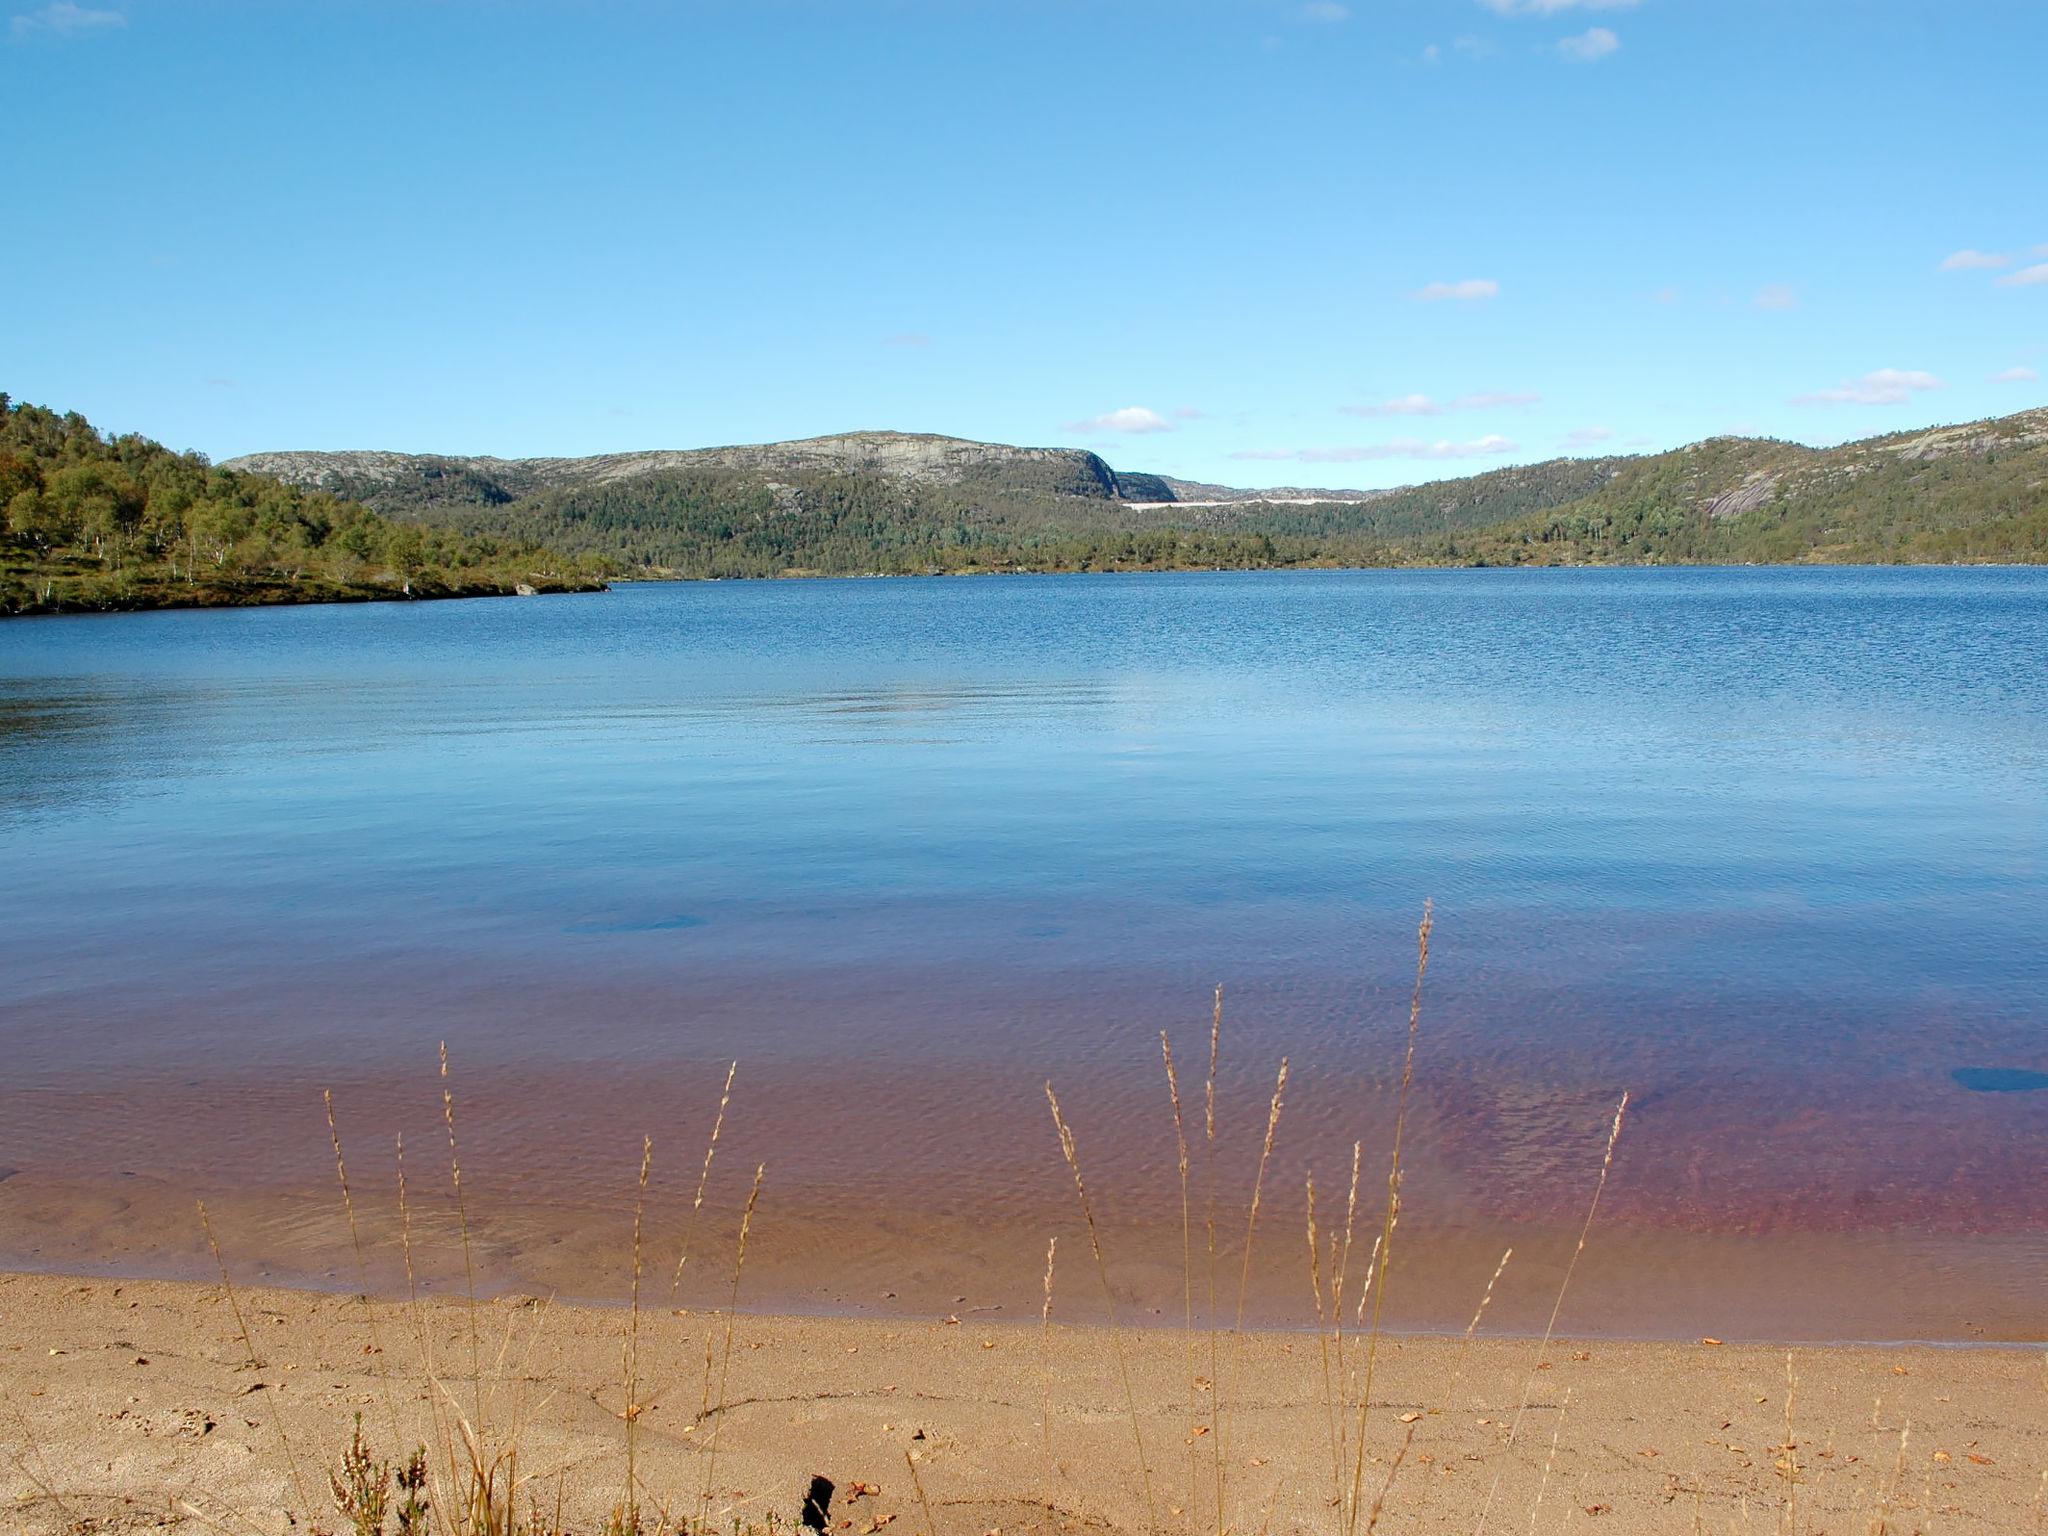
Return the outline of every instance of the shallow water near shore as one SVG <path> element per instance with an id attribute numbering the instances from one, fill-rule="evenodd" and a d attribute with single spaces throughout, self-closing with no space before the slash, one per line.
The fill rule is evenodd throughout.
<path id="1" fill-rule="evenodd" d="M 1327 1223 L 1363 1139 L 1368 1209 L 1378 1210 L 1423 897 L 1438 913 L 1410 1129 L 1400 1321 L 1459 1328 L 1506 1241 L 1533 1259 L 1525 1312 L 1570 1251 L 1621 1091 L 1635 1098 L 1580 1286 L 1590 1330 L 1812 1337 L 2037 1338 L 2048 1240 L 2048 948 L 2048 571 L 1795 569 L 1170 575 L 635 586 L 593 597 L 20 621 L 0 629 L 0 1050 L 0 1266 L 203 1274 L 189 1199 L 207 1197 L 238 1264 L 316 1282 L 351 1275 L 319 1093 L 332 1087 L 379 1254 L 389 1251 L 393 1135 L 402 1130 L 426 1219 L 438 1222 L 447 1180 L 435 1043 L 447 1040 L 491 1283 L 619 1295 L 642 1133 L 657 1141 L 649 1210 L 670 1244 L 684 1223 L 727 1062 L 742 1062 L 703 1233 L 719 1252 L 756 1162 L 770 1165 L 747 1283 L 756 1304 L 839 1310 L 1034 1308 L 1047 1236 L 1079 1231 L 1040 1085 L 1053 1078 L 1077 1131 L 1127 1300 L 1179 1306 L 1179 1191 L 1157 1032 L 1171 1030 L 1189 1100 L 1199 1099 L 1215 982 L 1227 985 L 1217 1175 L 1240 1224 L 1279 1056 L 1294 1074 L 1267 1185 L 1253 1307 L 1275 1321 L 1306 1311 L 1302 1177 L 1313 1166 Z"/>

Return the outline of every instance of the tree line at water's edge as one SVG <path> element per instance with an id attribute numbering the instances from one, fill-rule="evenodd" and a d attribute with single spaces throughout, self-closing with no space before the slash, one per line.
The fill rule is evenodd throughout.
<path id="1" fill-rule="evenodd" d="M 0 614 L 442 597 L 588 589 L 602 584 L 602 563 L 562 557 L 530 541 L 391 519 L 354 502 L 211 464 L 202 455 L 174 452 L 140 435 L 104 436 L 83 417 L 15 401 L 0 392 Z"/>
<path id="2" fill-rule="evenodd" d="M 1140 506 L 999 475 L 947 483 L 859 469 L 680 467 L 511 496 L 393 481 L 313 487 L 171 451 L 141 436 L 105 437 L 83 419 L 0 398 L 0 613 L 448 596 L 596 588 L 608 577 L 743 578 L 789 576 L 1371 567 L 1735 563 L 2048 562 L 2048 411 L 1822 449 L 1769 440 L 1720 438 L 1651 456 L 1550 460 L 1344 502 Z"/>

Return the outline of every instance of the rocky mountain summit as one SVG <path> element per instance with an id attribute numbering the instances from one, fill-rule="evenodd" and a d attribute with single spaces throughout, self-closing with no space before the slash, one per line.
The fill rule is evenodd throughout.
<path id="1" fill-rule="evenodd" d="M 687 450 L 655 450 L 580 457 L 507 458 L 363 451 L 295 451 L 254 453 L 230 461 L 226 466 L 349 497 L 389 510 L 426 506 L 501 505 L 550 491 L 602 486 L 680 472 L 718 471 L 760 477 L 765 481 L 816 474 L 875 476 L 908 484 L 993 488 L 1104 500 L 1171 503 L 1181 498 L 1166 477 L 1118 472 L 1099 456 L 1086 450 L 992 444 L 932 434 L 862 431 L 799 440 Z M 1233 492 L 1233 499 L 1256 493 Z"/>

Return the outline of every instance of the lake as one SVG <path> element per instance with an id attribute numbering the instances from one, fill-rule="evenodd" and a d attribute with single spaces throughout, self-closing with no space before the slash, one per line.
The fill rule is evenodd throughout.
<path id="1" fill-rule="evenodd" d="M 436 1046 L 446 1041 L 479 1264 L 490 1285 L 621 1295 L 643 1133 L 655 1139 L 648 1218 L 667 1285 L 729 1062 L 740 1062 L 687 1287 L 725 1288 L 737 1205 L 767 1164 L 744 1298 L 759 1308 L 1035 1313 L 1047 1238 L 1057 1232 L 1076 1314 L 1089 1306 L 1084 1238 L 1041 1088 L 1051 1078 L 1074 1125 L 1123 1298 L 1179 1315 L 1181 1214 L 1159 1031 L 1172 1031 L 1203 1201 L 1240 1244 L 1279 1057 L 1292 1073 L 1266 1182 L 1250 1304 L 1265 1321 L 1307 1313 L 1303 1177 L 1313 1167 L 1326 1231 L 1363 1141 L 1363 1201 L 1378 1229 L 1424 898 L 1436 915 L 1415 1063 L 1392 1314 L 1412 1326 L 1462 1326 L 1503 1245 L 1520 1248 L 1499 1321 L 1539 1329 L 1594 1190 L 1616 1102 L 1632 1102 L 1566 1324 L 1587 1331 L 1795 1337 L 2041 1338 L 2048 1195 L 2048 571 L 2001 569 L 1681 569 L 1219 574 L 631 585 L 601 596 L 56 618 L 0 626 L 0 1266 L 108 1273 L 209 1273 L 191 1201 L 203 1196 L 238 1272 L 355 1286 L 320 1092 L 333 1089 L 376 1285 L 393 1284 L 396 1137 L 445 1282 L 450 1178 Z M 1215 1152 L 1200 1114 L 1215 985 L 1225 985 Z"/>

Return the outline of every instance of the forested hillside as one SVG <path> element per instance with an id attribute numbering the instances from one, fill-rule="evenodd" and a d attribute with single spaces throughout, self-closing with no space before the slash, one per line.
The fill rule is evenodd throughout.
<path id="1" fill-rule="evenodd" d="M 141 436 L 105 437 L 81 416 L 14 402 L 0 393 L 0 615 L 79 610 L 510 594 L 522 585 L 539 591 L 598 587 L 598 563 L 569 562 L 522 537 L 393 521 L 353 502 L 257 475 L 211 465 L 201 455 L 177 453 Z"/>
<path id="2" fill-rule="evenodd" d="M 1258 493 L 1118 472 L 1087 451 L 1008 447 L 926 435 L 863 433 L 785 443 L 568 459 L 503 460 L 373 453 L 271 453 L 233 462 L 294 480 L 311 492 L 355 494 L 390 516 L 475 549 L 551 547 L 613 572 L 684 577 L 1404 565 L 1758 562 L 2037 561 L 2048 559 L 2048 411 L 1894 435 L 1823 450 L 1780 441 L 1718 438 L 1657 455 L 1552 461 L 1382 492 Z"/>
<path id="3" fill-rule="evenodd" d="M 1718 438 L 1669 453 L 1624 461 L 1615 476 L 1589 496 L 1461 538 L 1431 541 L 1414 551 L 1421 557 L 1475 563 L 1854 563 L 2041 562 L 2048 559 L 2048 409 L 1993 420 L 1891 435 L 1822 450 L 1776 441 Z"/>

